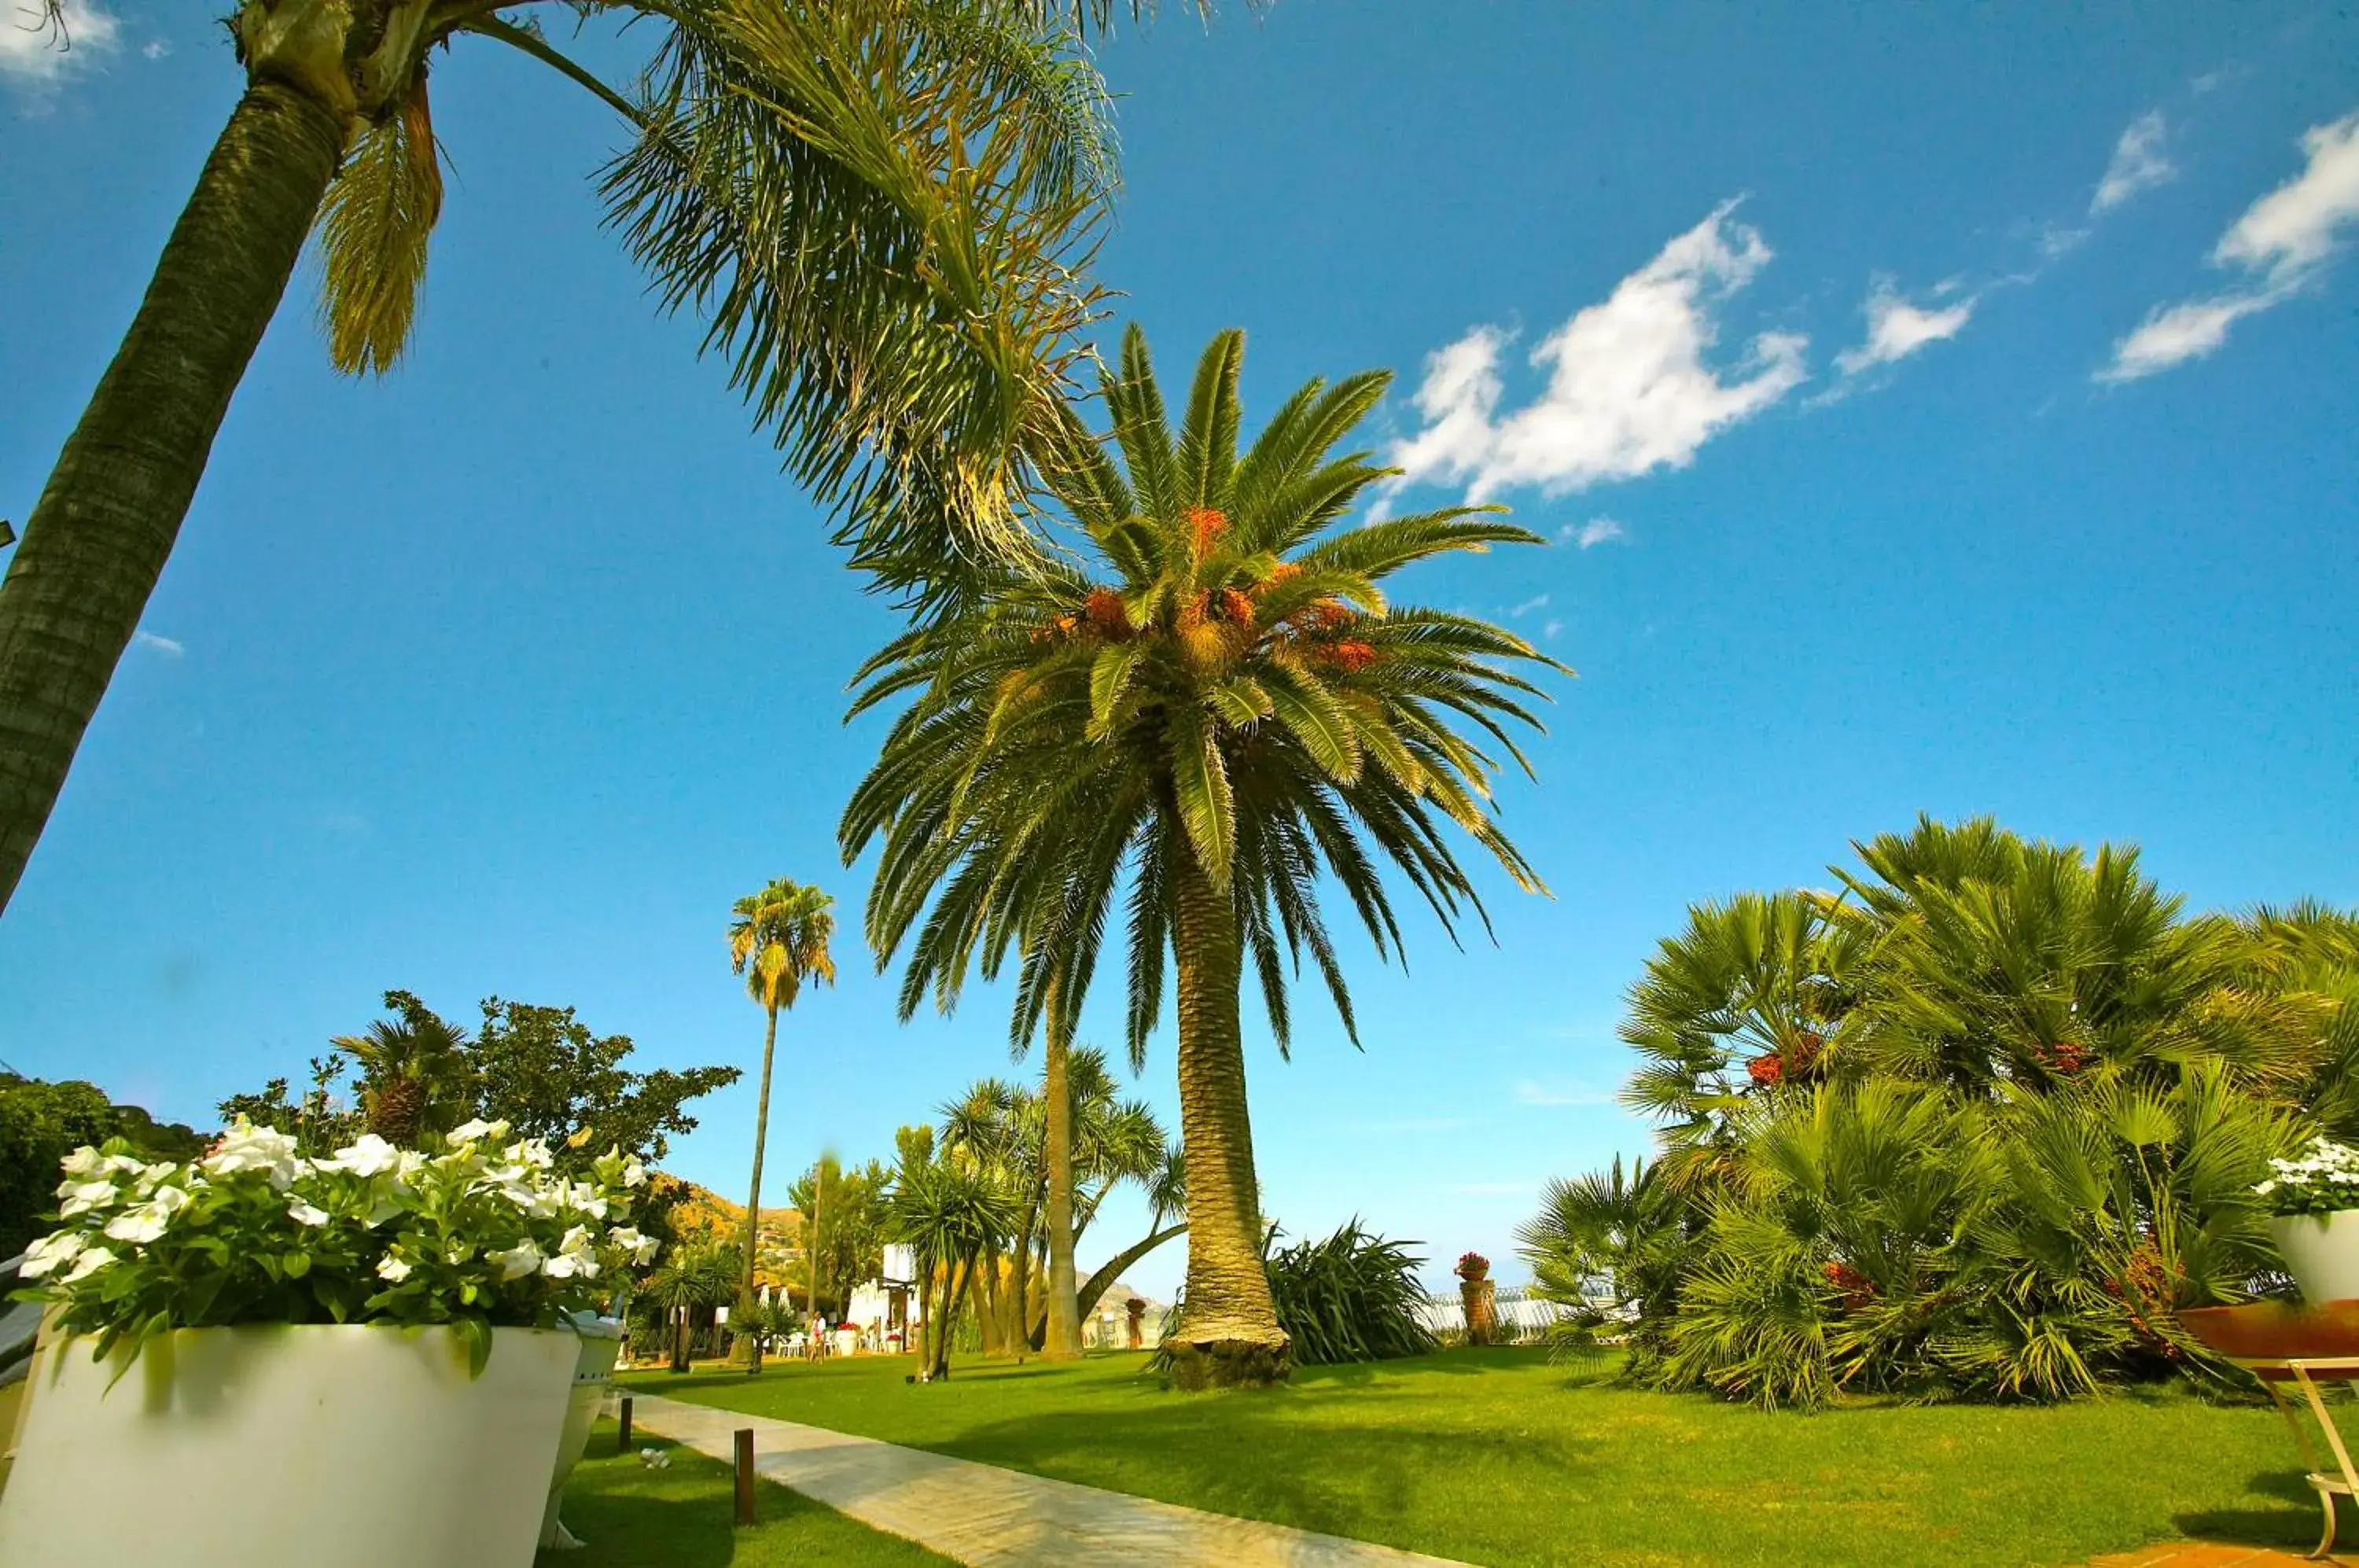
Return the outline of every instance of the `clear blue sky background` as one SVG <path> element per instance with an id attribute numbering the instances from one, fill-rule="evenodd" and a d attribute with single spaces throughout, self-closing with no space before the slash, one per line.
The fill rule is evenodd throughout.
<path id="1" fill-rule="evenodd" d="M 2201 907 L 2359 894 L 2354 736 L 2359 260 L 2339 254 L 2359 192 L 2333 132 L 2359 105 L 2359 22 L 2315 5 L 1867 8 L 1286 0 L 1258 22 L 1234 8 L 1208 34 L 1176 16 L 1104 52 L 1122 103 L 1128 186 L 1103 266 L 1177 376 L 1217 327 L 1251 332 L 1246 394 L 1263 410 L 1306 377 L 1388 365 L 1403 377 L 1370 443 L 1421 442 L 1416 502 L 1484 484 L 1560 545 L 1431 571 L 1430 599 L 1507 615 L 1575 667 L 1507 819 L 1555 887 L 1549 902 L 1496 888 L 1497 943 L 1457 952 L 1422 925 L 1408 976 L 1359 961 L 1364 1055 L 1312 1004 L 1290 1065 L 1255 1045 L 1255 1122 L 1269 1209 L 1298 1233 L 1359 1215 L 1447 1260 L 1470 1246 L 1504 1258 L 1543 1181 L 1646 1146 L 1647 1130 L 1615 1109 L 1618 996 L 1691 899 L 1822 879 L 1849 840 L 1934 814 L 1992 812 L 2027 834 L 2140 842 L 2153 871 Z M 0 933 L 0 1057 L 33 1075 L 79 1077 L 188 1121 L 364 1024 L 392 985 L 465 1018 L 484 994 L 571 1005 L 656 1062 L 754 1062 L 761 1020 L 726 969 L 729 903 L 777 874 L 819 881 L 843 902 L 842 985 L 808 996 L 782 1029 L 772 1169 L 793 1170 L 823 1144 L 865 1158 L 973 1075 L 1007 1071 L 1000 996 L 902 1028 L 855 935 L 867 870 L 837 865 L 832 827 L 876 734 L 838 724 L 844 677 L 895 624 L 845 571 L 684 321 L 655 316 L 584 179 L 618 136 L 605 111 L 523 58 L 478 44 L 437 66 L 435 113 L 454 168 L 413 358 L 382 384 L 331 375 L 304 295 L 292 296 L 233 408 L 180 545 Z M 114 344 L 239 82 L 205 8 L 118 0 L 67 68 L 0 44 L 0 508 L 20 521 Z M 751 1141 L 751 1084 L 711 1099 L 676 1168 L 735 1193 Z M 1415 400 L 1430 355 L 1456 343 L 1462 369 L 1489 346 L 1495 401 Z M 1588 308 L 1554 383 L 1530 353 Z M 1138 1090 L 1172 1108 L 1168 1033 Z M 1136 1274 L 1159 1295 L 1181 1266 L 1172 1248 Z"/>

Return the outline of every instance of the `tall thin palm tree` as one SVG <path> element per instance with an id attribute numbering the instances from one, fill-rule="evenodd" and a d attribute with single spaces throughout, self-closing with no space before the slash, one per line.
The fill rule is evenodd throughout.
<path id="1" fill-rule="evenodd" d="M 745 978 L 750 996 L 766 1009 L 766 1026 L 751 1181 L 743 1246 L 745 1258 L 737 1310 L 750 1314 L 754 1305 L 760 1197 L 778 1012 L 791 1008 L 806 980 L 832 985 L 835 971 L 829 945 L 833 931 L 832 898 L 817 888 L 781 878 L 736 901 L 729 934 L 733 970 Z M 758 1372 L 760 1361 L 758 1335 L 739 1334 L 734 1342 L 733 1356 Z"/>
<path id="2" fill-rule="evenodd" d="M 1179 1078 L 1190 1231 L 1179 1369 L 1187 1381 L 1262 1382 L 1285 1375 L 1285 1344 L 1265 1274 L 1239 1016 L 1245 964 L 1254 964 L 1281 1053 L 1289 1044 L 1287 967 L 1309 950 L 1356 1042 L 1350 996 L 1320 905 L 1331 877 L 1386 958 L 1400 936 L 1378 861 L 1391 861 L 1449 929 L 1481 900 L 1440 827 L 1452 819 L 1527 890 L 1542 887 L 1494 819 L 1488 790 L 1499 762 L 1467 736 L 1471 728 L 1523 764 L 1507 723 L 1537 724 L 1519 662 L 1560 669 L 1511 632 L 1460 614 L 1390 604 L 1380 583 L 1412 561 L 1537 538 L 1475 506 L 1337 527 L 1386 469 L 1333 450 L 1384 394 L 1383 372 L 1304 387 L 1240 454 L 1242 333 L 1223 332 L 1204 353 L 1180 426 L 1169 423 L 1143 336 L 1134 327 L 1103 386 L 1112 441 L 1082 446 L 1049 479 L 1077 529 L 1071 556 L 999 577 L 972 605 L 910 630 L 864 667 L 853 711 L 909 697 L 839 828 L 847 860 L 883 837 L 866 932 L 884 964 L 915 933 L 899 1001 L 906 1016 L 929 995 L 952 1006 L 971 964 L 991 976 L 1012 953 L 1021 964 L 1012 1035 L 1072 1029 L 1116 900 L 1128 892 L 1130 1051 L 1136 1066 L 1161 1011 L 1166 955 L 1176 968 Z"/>
<path id="3" fill-rule="evenodd" d="M 888 582 L 906 587 L 951 570 L 973 544 L 1018 546 L 1015 517 L 1035 446 L 1055 426 L 1095 294 L 1082 274 L 1112 176 L 1103 85 L 1079 47 L 1082 28 L 1104 26 L 1113 0 L 242 0 L 226 24 L 246 86 L 202 169 L 134 319 L 33 509 L 0 592 L 0 910 L 5 909 L 174 543 L 232 397 L 310 237 L 321 240 L 331 357 L 347 373 L 383 371 L 405 350 L 443 191 L 427 82 L 439 50 L 506 45 L 577 82 L 621 115 L 628 146 L 602 174 L 610 217 L 670 309 L 691 305 L 799 478 L 842 510 L 842 534 Z M 558 49 L 539 25 L 542 15 L 643 23 L 653 52 L 639 80 L 618 90 Z M 51 25 L 63 29 L 63 0 L 45 0 Z"/>

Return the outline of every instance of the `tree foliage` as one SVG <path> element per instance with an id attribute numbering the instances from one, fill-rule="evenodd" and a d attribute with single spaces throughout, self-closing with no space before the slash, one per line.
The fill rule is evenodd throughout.
<path id="1" fill-rule="evenodd" d="M 1860 866 L 1835 869 L 1841 891 L 1750 895 L 1697 907 L 1633 988 L 1622 1036 L 1641 1056 L 1624 1101 L 1661 1122 L 1658 1160 L 1554 1186 L 1523 1238 L 1544 1289 L 1568 1301 L 1603 1278 L 1633 1321 L 1633 1372 L 1665 1386 L 1709 1388 L 1765 1404 L 1819 1405 L 1846 1390 L 2058 1399 L 2170 1370 L 2207 1376 L 2222 1368 L 2177 1325 L 2178 1309 L 2247 1300 L 2282 1279 L 2255 1185 L 2314 1131 L 2348 1136 L 2359 1105 L 2347 1083 L 2359 1035 L 2359 920 L 2312 905 L 2236 917 L 2190 913 L 2142 871 L 2135 848 L 2029 843 L 1983 819 L 1949 826 L 1930 821 L 1856 845 Z"/>
<path id="2" fill-rule="evenodd" d="M 116 1137 L 126 1139 L 135 1153 L 151 1161 L 185 1161 L 196 1157 L 203 1148 L 203 1138 L 184 1125 L 158 1122 L 141 1106 L 114 1104 L 99 1087 L 82 1081 L 47 1082 L 0 1072 L 0 1259 L 16 1257 L 31 1240 L 49 1230 L 49 1217 L 55 1214 L 61 1160 L 76 1148 L 99 1146 Z"/>

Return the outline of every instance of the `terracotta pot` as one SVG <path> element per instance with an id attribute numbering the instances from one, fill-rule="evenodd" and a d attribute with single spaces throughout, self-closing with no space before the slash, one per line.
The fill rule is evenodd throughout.
<path id="1" fill-rule="evenodd" d="M 2195 1338 L 2218 1354 L 2235 1360 L 2258 1361 L 2307 1357 L 2319 1358 L 2359 1357 L 2359 1301 L 2345 1301 L 2307 1310 L 2274 1301 L 2187 1310 L 2177 1314 L 2180 1323 Z"/>

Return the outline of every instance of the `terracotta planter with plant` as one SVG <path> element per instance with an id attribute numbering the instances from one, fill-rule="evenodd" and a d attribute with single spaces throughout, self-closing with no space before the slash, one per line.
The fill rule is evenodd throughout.
<path id="1" fill-rule="evenodd" d="M 1489 1277 L 1489 1259 L 1471 1251 L 1462 1256 L 1453 1271 L 1460 1279 L 1465 1323 L 1465 1342 L 1469 1346 L 1495 1345 L 1498 1340 L 1495 1312 L 1495 1283 Z"/>

